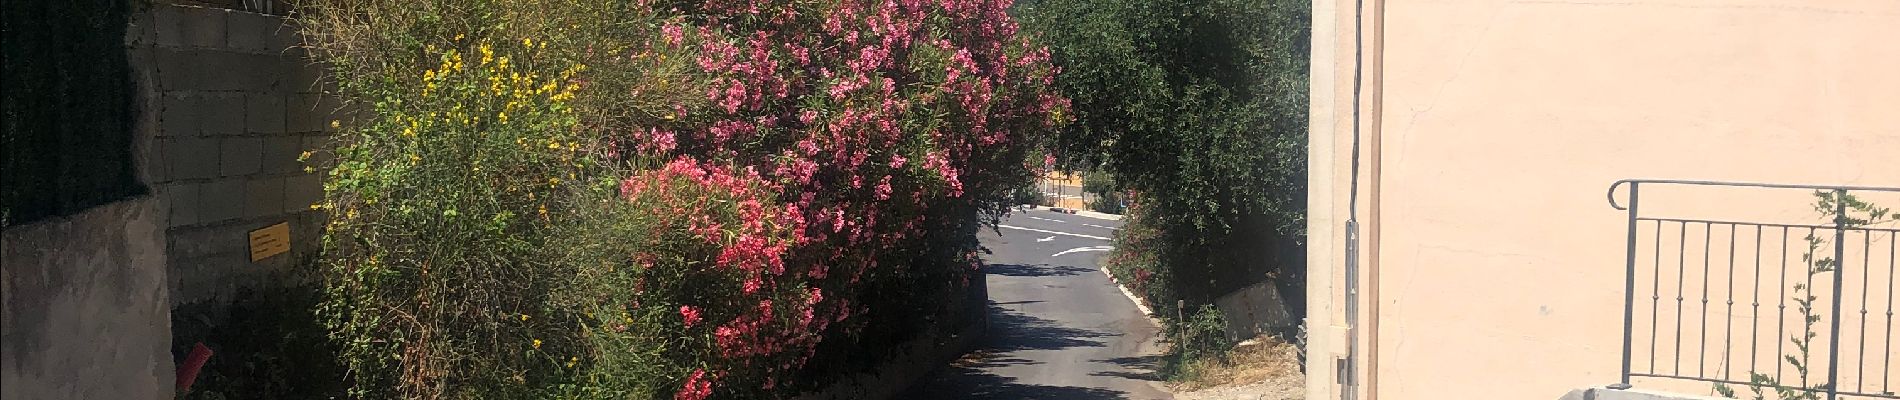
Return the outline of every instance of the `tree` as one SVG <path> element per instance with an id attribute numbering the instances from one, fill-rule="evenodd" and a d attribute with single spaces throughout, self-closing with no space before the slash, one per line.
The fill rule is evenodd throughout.
<path id="1" fill-rule="evenodd" d="M 1054 153 L 1064 166 L 1099 165 L 1114 175 L 1116 188 L 1134 193 L 1141 209 L 1129 222 L 1156 230 L 1155 248 L 1117 250 L 1155 252 L 1150 268 L 1162 285 L 1150 285 L 1152 301 L 1170 315 L 1175 297 L 1204 305 L 1220 294 L 1277 273 L 1293 284 L 1303 263 L 1299 239 L 1303 225 L 1308 27 L 1311 14 L 1306 2 L 1285 0 L 1198 0 L 1179 2 L 1152 2 L 1133 0 L 1039 0 L 1020 4 L 1017 9 L 1027 31 L 1052 49 L 1052 59 L 1061 70 L 1056 85 L 1072 102 L 1075 121 L 1058 133 Z"/>

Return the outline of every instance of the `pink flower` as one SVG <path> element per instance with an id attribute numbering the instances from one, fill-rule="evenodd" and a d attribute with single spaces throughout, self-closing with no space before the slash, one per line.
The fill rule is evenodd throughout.
<path id="1" fill-rule="evenodd" d="M 695 369 L 682 386 L 679 392 L 676 393 L 675 400 L 704 400 L 711 396 L 711 386 L 712 382 L 706 378 L 706 374 L 704 369 Z"/>
<path id="2" fill-rule="evenodd" d="M 890 200 L 892 190 L 891 181 L 892 177 L 887 175 L 883 177 L 875 188 L 875 195 L 878 200 Z"/>
<path id="3" fill-rule="evenodd" d="M 683 43 L 683 30 L 679 25 L 668 24 L 662 27 L 663 36 L 668 44 L 677 46 Z"/>
<path id="4" fill-rule="evenodd" d="M 679 308 L 679 312 L 682 317 L 685 327 L 690 329 L 701 320 L 701 314 L 699 309 L 691 306 L 683 305 Z"/>

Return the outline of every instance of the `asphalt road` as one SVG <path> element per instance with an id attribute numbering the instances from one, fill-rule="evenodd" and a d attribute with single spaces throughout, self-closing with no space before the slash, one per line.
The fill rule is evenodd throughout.
<path id="1" fill-rule="evenodd" d="M 1038 210 L 1021 211 L 1004 221 L 999 233 L 986 231 L 980 235 L 983 245 L 993 252 L 985 257 L 990 319 L 989 333 L 970 354 L 939 370 L 897 398 L 902 399 L 1164 399 L 1171 398 L 1152 371 L 1158 359 L 1158 327 L 1141 315 L 1135 305 L 1098 269 L 1114 231 L 1122 222 Z"/>

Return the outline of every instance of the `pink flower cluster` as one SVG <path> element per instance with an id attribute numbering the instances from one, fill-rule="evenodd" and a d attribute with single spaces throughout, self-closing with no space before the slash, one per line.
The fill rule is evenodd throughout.
<path id="1" fill-rule="evenodd" d="M 706 371 L 702 369 L 697 369 L 687 378 L 680 391 L 675 394 L 675 400 L 703 400 L 711 397 L 712 381 L 706 377 Z"/>
<path id="2" fill-rule="evenodd" d="M 626 138 L 641 156 L 672 160 L 663 167 L 623 181 L 620 190 L 627 199 L 652 202 L 662 223 L 654 229 L 692 236 L 711 248 L 707 264 L 655 266 L 729 278 L 733 286 L 700 314 L 681 307 L 682 318 L 710 323 L 715 360 L 708 360 L 721 387 L 752 391 L 790 378 L 812 355 L 817 344 L 836 329 L 852 330 L 853 319 L 879 300 L 861 298 L 864 279 L 893 279 L 879 268 L 940 268 L 965 277 L 952 284 L 965 284 L 975 260 L 973 240 L 942 244 L 943 238 L 967 237 L 960 222 L 1005 209 L 1005 192 L 1032 179 L 1035 168 L 1029 154 L 1057 124 L 1068 100 L 1054 94 L 1047 50 L 1030 47 L 1007 12 L 1011 0 L 843 0 L 834 2 L 710 0 L 690 6 L 664 25 L 648 47 L 687 51 L 703 76 L 705 104 Z M 923 249 L 957 247 L 950 259 L 922 259 Z M 698 374 L 681 386 L 681 399 L 702 391 Z"/>

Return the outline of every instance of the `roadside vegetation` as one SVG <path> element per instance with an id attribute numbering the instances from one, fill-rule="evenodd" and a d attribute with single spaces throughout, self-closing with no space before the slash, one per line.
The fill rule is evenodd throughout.
<path id="1" fill-rule="evenodd" d="M 1107 267 L 1144 299 L 1167 324 L 1174 347 L 1164 371 L 1173 376 L 1188 371 L 1195 360 L 1222 355 L 1228 345 L 1212 303 L 1220 295 L 1261 281 L 1273 281 L 1296 314 L 1302 308 L 1304 198 L 1309 6 L 1306 2 L 1285 0 L 1201 0 L 1181 2 L 1066 0 L 1033 0 L 1017 5 L 1028 32 L 1051 48 L 1053 61 L 1062 70 L 1056 87 L 1073 102 L 1075 122 L 1058 131 L 1054 153 L 1058 165 L 1071 169 L 1104 171 L 1113 181 L 1089 185 L 1094 192 L 1127 196 L 1126 226 L 1117 233 Z"/>
<path id="2" fill-rule="evenodd" d="M 1267 336 L 1263 336 L 1237 344 L 1222 357 L 1209 357 L 1196 360 L 1190 376 L 1180 377 L 1172 386 L 1178 399 L 1226 399 L 1279 400 L 1304 398 L 1304 375 L 1301 364 L 1300 348 L 1294 343 Z"/>
<path id="3" fill-rule="evenodd" d="M 979 274 L 975 232 L 1001 215 L 1047 162 L 1036 150 L 1068 119 L 1067 100 L 1054 91 L 1047 53 L 1019 37 L 1006 2 L 605 1 L 315 0 L 301 16 L 313 51 L 330 66 L 356 117 L 342 119 L 326 183 L 329 226 L 324 245 L 325 295 L 317 313 L 342 351 L 352 398 L 772 398 L 799 392 L 863 368 L 899 343 L 972 317 L 961 298 Z"/>

